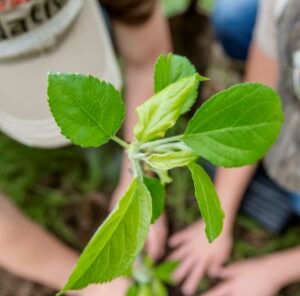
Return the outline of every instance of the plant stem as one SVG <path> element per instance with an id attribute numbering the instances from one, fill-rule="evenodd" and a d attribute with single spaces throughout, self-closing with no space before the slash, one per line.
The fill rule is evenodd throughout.
<path id="1" fill-rule="evenodd" d="M 181 140 L 182 139 L 183 135 L 179 135 L 171 137 L 170 137 L 159 140 L 154 141 L 146 143 L 141 146 L 142 149 L 145 149 L 169 143 Z"/>
<path id="2" fill-rule="evenodd" d="M 143 178 L 143 172 L 139 162 L 137 159 L 132 159 L 132 163 L 133 173 L 134 177 L 138 177 L 141 181 Z"/>
<path id="3" fill-rule="evenodd" d="M 164 144 L 154 147 L 151 151 L 159 152 L 163 152 L 178 151 L 176 150 L 183 151 L 192 152 L 192 150 L 182 142 L 171 142 L 173 143 Z"/>
<path id="4" fill-rule="evenodd" d="M 112 136 L 111 139 L 112 140 L 117 143 L 122 147 L 126 149 L 130 148 L 129 147 L 129 144 L 118 137 L 116 136 Z"/>
<path id="5" fill-rule="evenodd" d="M 139 160 L 143 158 L 145 154 L 141 153 L 139 153 L 140 145 L 140 144 L 136 142 L 130 145 L 129 144 L 129 149 L 127 150 L 128 154 L 128 157 L 131 163 L 134 177 L 138 177 L 141 181 L 143 178 L 143 171 L 140 165 Z"/>
<path id="6" fill-rule="evenodd" d="M 136 155 L 135 153 L 134 159 L 140 160 L 144 160 L 146 158 L 146 154 L 142 153 L 137 153 Z"/>

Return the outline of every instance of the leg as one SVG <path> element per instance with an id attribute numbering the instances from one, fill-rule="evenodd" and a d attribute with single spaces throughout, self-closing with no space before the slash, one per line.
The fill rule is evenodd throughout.
<path id="1" fill-rule="evenodd" d="M 12 204 L 0 193 L 0 266 L 16 275 L 58 290 L 63 287 L 78 258 L 78 254 L 46 231 L 28 219 Z M 125 295 L 127 289 L 130 283 L 127 279 L 121 278 L 117 280 L 107 284 L 95 286 L 91 286 L 85 290 L 78 293 L 74 293 L 74 295 L 87 296 L 92 296 L 97 295 L 101 296 L 108 295 L 114 295 L 118 296 Z"/>
<path id="2" fill-rule="evenodd" d="M 75 264 L 78 257 L 77 253 L 57 240 L 56 238 L 28 219 L 11 203 L 0 193 L 0 246 L 1 250 L 0 259 L 0 266 L 16 275 L 48 286 L 59 290 L 67 279 L 68 275 Z"/>
<path id="3" fill-rule="evenodd" d="M 217 37 L 228 55 L 233 58 L 241 60 L 246 60 L 250 43 L 252 38 L 253 29 L 254 29 L 258 5 L 258 0 L 216 0 L 215 6 L 212 18 L 214 29 Z"/>

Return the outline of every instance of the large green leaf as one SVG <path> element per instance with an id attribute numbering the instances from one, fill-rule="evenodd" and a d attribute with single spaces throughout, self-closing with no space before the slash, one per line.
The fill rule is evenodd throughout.
<path id="1" fill-rule="evenodd" d="M 153 224 L 159 218 L 163 211 L 165 207 L 165 189 L 164 187 L 158 179 L 149 177 L 144 177 L 144 183 L 149 191 L 152 199 L 152 216 L 151 223 Z"/>
<path id="2" fill-rule="evenodd" d="M 81 289 L 92 283 L 102 283 L 110 281 L 124 274 L 129 268 L 142 248 L 148 232 L 152 214 L 151 197 L 149 192 L 144 184 L 138 179 L 134 179 L 131 185 L 115 209 L 97 231 L 81 255 L 75 268 L 62 292 Z"/>
<path id="3" fill-rule="evenodd" d="M 226 167 L 240 166 L 250 164 L 261 158 L 275 141 L 280 131 L 283 120 L 280 98 L 276 92 L 269 87 L 256 83 L 246 83 L 237 85 L 215 95 L 203 104 L 188 124 L 183 140 L 194 152 L 204 157 L 214 164 Z"/>
<path id="4" fill-rule="evenodd" d="M 194 74 L 169 85 L 137 108 L 138 117 L 139 119 L 137 124 L 134 129 L 135 137 L 141 142 L 147 142 L 157 138 L 163 137 L 168 129 L 174 126 L 181 113 L 187 99 L 199 83 L 200 77 L 198 74 Z"/>
<path id="5" fill-rule="evenodd" d="M 124 106 L 119 92 L 110 84 L 91 76 L 85 76 L 77 74 L 57 73 L 50 73 L 48 77 L 48 93 L 50 109 L 63 135 L 74 143 L 83 147 L 99 146 L 107 142 L 117 131 L 121 126 L 124 116 Z"/>
<path id="6" fill-rule="evenodd" d="M 185 57 L 169 53 L 169 54 L 165 55 L 161 55 L 158 59 L 155 65 L 154 81 L 154 85 L 155 93 L 160 91 L 169 85 L 183 78 L 194 74 L 197 72 L 195 68 L 187 58 Z M 194 91 L 188 96 L 181 112 L 184 113 L 189 110 L 194 103 L 197 97 L 197 91 L 198 85 L 195 85 Z M 201 76 L 201 80 L 207 80 L 207 79 Z"/>
<path id="7" fill-rule="evenodd" d="M 146 162 L 152 167 L 159 170 L 169 170 L 178 167 L 186 166 L 198 158 L 198 157 L 195 153 L 187 151 L 173 151 L 175 152 L 170 152 L 162 154 L 151 154 L 148 158 L 147 156 Z"/>
<path id="8" fill-rule="evenodd" d="M 223 225 L 224 214 L 221 207 L 218 197 L 213 184 L 209 177 L 202 167 L 194 163 L 188 165 L 191 172 L 195 187 L 195 193 L 202 217 L 206 225 L 206 230 L 205 228 L 207 239 L 211 242 L 219 235 L 222 229 Z"/>

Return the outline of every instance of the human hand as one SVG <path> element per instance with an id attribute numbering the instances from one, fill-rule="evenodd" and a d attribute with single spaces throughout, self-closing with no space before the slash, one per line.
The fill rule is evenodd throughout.
<path id="1" fill-rule="evenodd" d="M 178 282 L 184 281 L 182 287 L 183 293 L 187 295 L 193 294 L 196 290 L 200 281 L 206 273 L 215 276 L 223 264 L 228 258 L 230 254 L 232 245 L 232 237 L 226 232 L 222 233 L 220 237 L 210 244 L 207 240 L 204 229 L 205 227 L 204 223 L 200 221 L 175 234 L 170 238 L 169 243 L 170 247 L 174 248 L 174 252 L 170 255 L 170 259 L 180 261 L 180 264 L 174 274 L 174 279 Z"/>
<path id="2" fill-rule="evenodd" d="M 248 296 L 274 296 L 281 288 L 280 280 L 277 276 L 278 268 L 274 268 L 270 260 L 264 258 L 262 259 L 249 260 L 234 264 L 222 269 L 217 276 L 225 280 L 214 288 L 201 295 L 203 296 L 241 296 L 239 295 Z"/>
<path id="3" fill-rule="evenodd" d="M 163 214 L 156 222 L 155 224 L 151 225 L 147 240 L 146 245 L 147 254 L 154 260 L 156 261 L 161 258 L 164 254 L 165 253 L 166 241 L 167 243 L 168 230 L 167 219 L 165 214 Z"/>
<path id="4" fill-rule="evenodd" d="M 122 296 L 126 295 L 126 293 L 130 285 L 130 283 L 129 279 L 123 278 L 119 278 L 109 283 L 96 285 L 92 285 L 85 289 L 81 291 L 69 294 L 71 295 L 69 296 L 105 296 L 109 295 L 118 296 Z"/>

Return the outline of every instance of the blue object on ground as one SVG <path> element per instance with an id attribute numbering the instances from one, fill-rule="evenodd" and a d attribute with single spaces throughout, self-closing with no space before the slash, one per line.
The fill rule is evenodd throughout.
<path id="1" fill-rule="evenodd" d="M 296 214 L 299 216 L 300 216 L 300 193 L 290 193 L 288 197 L 289 197 L 290 202 L 295 213 Z"/>
<path id="2" fill-rule="evenodd" d="M 246 60 L 249 48 L 252 38 L 253 31 L 255 24 L 258 7 L 258 0 L 216 0 L 212 18 L 214 29 L 217 37 L 228 55 L 235 59 L 242 60 Z"/>

